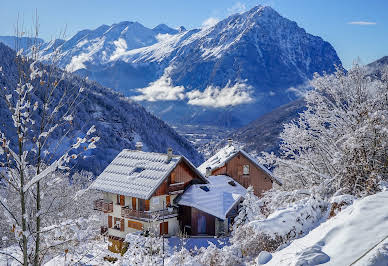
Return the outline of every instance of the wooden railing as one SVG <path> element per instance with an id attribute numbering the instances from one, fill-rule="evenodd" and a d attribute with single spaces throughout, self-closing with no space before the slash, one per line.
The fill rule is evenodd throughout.
<path id="1" fill-rule="evenodd" d="M 124 218 L 143 220 L 152 220 L 157 219 L 155 220 L 160 220 L 164 218 L 177 215 L 177 210 L 176 208 L 172 208 L 155 211 L 146 211 L 132 210 L 127 206 L 121 208 L 121 216 Z"/>
<path id="2" fill-rule="evenodd" d="M 94 201 L 94 210 L 103 211 L 101 212 L 109 213 L 113 212 L 113 202 L 111 201 L 105 200 L 103 199 L 99 199 Z"/>
<path id="3" fill-rule="evenodd" d="M 168 188 L 169 193 L 172 194 L 173 194 L 179 191 L 183 191 L 185 187 L 185 183 L 183 181 L 182 183 L 170 184 Z"/>

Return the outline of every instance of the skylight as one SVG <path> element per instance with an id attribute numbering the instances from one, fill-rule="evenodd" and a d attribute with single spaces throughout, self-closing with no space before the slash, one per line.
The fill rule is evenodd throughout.
<path id="1" fill-rule="evenodd" d="M 209 192 L 210 191 L 208 187 L 206 186 L 200 186 L 200 188 L 206 192 Z"/>
<path id="2" fill-rule="evenodd" d="M 232 186 L 236 186 L 236 183 L 233 181 L 229 181 L 228 184 Z"/>
<path id="3" fill-rule="evenodd" d="M 143 171 L 144 170 L 146 170 L 142 167 L 136 167 L 133 172 L 135 173 L 139 173 Z"/>

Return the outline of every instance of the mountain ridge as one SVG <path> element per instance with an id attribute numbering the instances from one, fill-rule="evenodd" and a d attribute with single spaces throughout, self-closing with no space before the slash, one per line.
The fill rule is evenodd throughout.
<path id="1" fill-rule="evenodd" d="M 341 62 L 332 46 L 320 37 L 309 34 L 295 22 L 283 17 L 270 7 L 258 6 L 241 14 L 235 14 L 210 27 L 188 30 L 173 30 L 162 23 L 151 30 L 136 22 L 122 22 L 108 26 L 104 25 L 94 30 L 81 31 L 68 40 L 58 44 L 62 50 L 59 55 L 60 66 L 68 71 L 86 76 L 137 100 L 150 111 L 172 124 L 191 123 L 238 127 L 245 125 L 257 117 L 297 98 L 293 92 L 292 88 L 304 85 L 315 73 L 332 72 Z M 42 54 L 43 58 L 52 54 L 52 48 L 43 50 Z"/>

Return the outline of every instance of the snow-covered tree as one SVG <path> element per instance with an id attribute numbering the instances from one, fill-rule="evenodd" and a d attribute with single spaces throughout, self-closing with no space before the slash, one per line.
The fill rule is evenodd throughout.
<path id="1" fill-rule="evenodd" d="M 252 186 L 248 186 L 244 199 L 240 206 L 238 215 L 235 219 L 233 226 L 235 228 L 239 227 L 254 220 L 261 219 L 265 218 L 265 217 L 262 213 L 263 202 L 256 196 L 254 194 L 254 190 Z"/>
<path id="2" fill-rule="evenodd" d="M 74 142 L 68 136 L 72 129 L 75 106 L 81 103 L 83 88 L 69 88 L 60 86 L 66 75 L 58 76 L 54 57 L 52 64 L 42 65 L 39 58 L 38 45 L 33 45 L 29 57 L 24 56 L 22 50 L 18 51 L 15 59 L 17 70 L 15 86 L 1 88 L 0 97 L 0 104 L 6 105 L 13 122 L 13 129 L 8 125 L 0 125 L 0 182 L 7 189 L 0 197 L 0 206 L 5 214 L 9 228 L 14 234 L 22 255 L 22 259 L 14 258 L 24 265 L 32 264 L 39 265 L 50 246 L 48 243 L 42 243 L 42 234 L 45 234 L 53 228 L 54 224 L 49 225 L 53 215 L 45 212 L 43 199 L 42 187 L 50 184 L 55 187 L 56 172 L 60 171 L 65 172 L 70 170 L 70 162 L 94 147 L 100 137 L 94 136 L 95 128 L 91 127 L 84 136 L 80 134 Z M 61 138 L 52 142 L 51 138 L 54 133 L 61 134 Z M 11 205 L 6 201 L 11 197 L 15 197 L 16 205 Z M 64 244 L 67 239 L 60 238 Z M 45 213 L 46 222 L 42 220 Z M 61 201 L 60 197 L 56 200 Z M 56 243 L 56 247 L 60 244 Z"/>
<path id="3" fill-rule="evenodd" d="M 305 92 L 306 110 L 300 113 L 298 120 L 284 125 L 284 129 L 280 136 L 282 140 L 280 147 L 281 155 L 264 154 L 264 162 L 276 166 L 275 173 L 283 179 L 284 189 L 288 190 L 313 188 L 327 195 L 340 194 L 350 194 L 360 196 L 376 192 L 379 181 L 387 179 L 388 175 L 388 75 L 387 68 L 380 79 L 370 75 L 366 68 L 356 64 L 348 71 L 339 69 L 332 75 L 325 74 L 321 76 L 316 74 L 311 83 L 314 89 Z"/>

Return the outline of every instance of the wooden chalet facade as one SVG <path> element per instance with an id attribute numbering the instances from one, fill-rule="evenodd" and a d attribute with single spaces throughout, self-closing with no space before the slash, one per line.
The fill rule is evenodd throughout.
<path id="1" fill-rule="evenodd" d="M 92 188 L 103 192 L 103 198 L 95 201 L 94 209 L 101 212 L 101 233 L 107 236 L 112 243 L 110 250 L 116 252 L 120 251 L 125 237 L 129 233 L 139 231 L 151 231 L 156 234 L 171 235 L 177 234 L 180 229 L 178 218 L 178 208 L 173 203 L 174 199 L 193 183 L 204 183 L 208 182 L 185 157 L 172 155 L 172 149 L 165 154 L 143 152 L 139 148 L 135 151 L 123 150 L 94 182 Z"/>
<path id="2" fill-rule="evenodd" d="M 274 182 L 281 186 L 281 181 L 272 175 L 270 171 L 260 164 L 246 152 L 240 149 L 234 147 L 230 140 L 229 141 L 228 146 L 225 147 L 218 152 L 198 168 L 205 176 L 222 175 L 226 175 L 232 178 L 244 187 L 247 188 L 251 185 L 254 190 L 254 194 L 259 197 L 266 191 L 272 188 Z"/>

